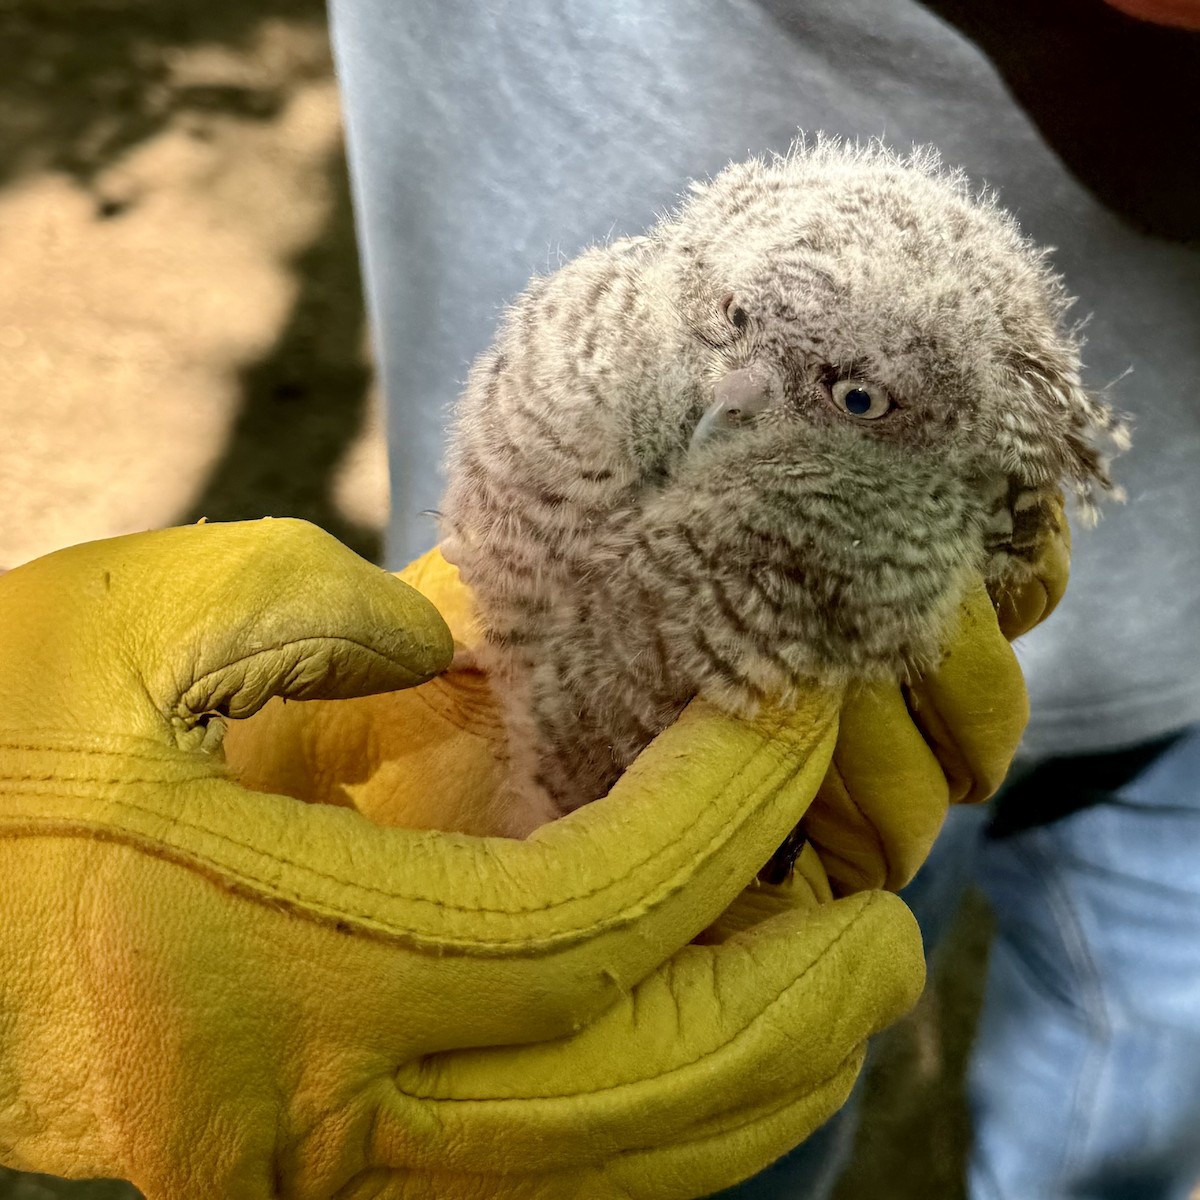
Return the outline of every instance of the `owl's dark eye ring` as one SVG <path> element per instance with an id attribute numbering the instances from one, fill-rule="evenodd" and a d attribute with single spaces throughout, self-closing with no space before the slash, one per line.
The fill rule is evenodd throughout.
<path id="1" fill-rule="evenodd" d="M 879 385 L 859 379 L 840 379 L 829 385 L 829 395 L 834 406 L 842 413 L 858 420 L 877 420 L 887 415 L 896 407 L 887 390 Z"/>
<path id="2" fill-rule="evenodd" d="M 732 292 L 723 297 L 720 303 L 720 310 L 723 317 L 735 330 L 742 331 L 748 323 L 749 319 L 745 309 L 735 303 L 735 298 Z"/>

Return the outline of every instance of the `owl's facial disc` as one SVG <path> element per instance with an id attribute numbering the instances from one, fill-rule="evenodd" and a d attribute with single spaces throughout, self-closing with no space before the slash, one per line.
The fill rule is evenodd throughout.
<path id="1" fill-rule="evenodd" d="M 770 406 L 775 397 L 773 372 L 761 364 L 755 363 L 726 374 L 714 387 L 712 402 L 701 418 L 693 432 L 688 449 L 692 450 L 714 439 L 752 424 L 757 416 Z"/>

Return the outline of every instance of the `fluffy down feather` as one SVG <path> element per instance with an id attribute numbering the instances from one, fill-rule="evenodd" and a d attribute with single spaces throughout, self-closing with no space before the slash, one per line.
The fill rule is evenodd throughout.
<path id="1" fill-rule="evenodd" d="M 535 279 L 507 311 L 494 345 L 474 365 L 457 411 L 443 511 L 445 552 L 475 593 L 487 637 L 480 656 L 503 703 L 510 732 L 512 831 L 518 834 L 604 794 L 630 761 L 699 692 L 737 714 L 786 697 L 812 679 L 842 683 L 916 673 L 933 661 L 969 572 L 981 568 L 994 589 L 1019 581 L 1057 488 L 1073 490 L 1086 513 L 1111 483 L 1101 446 L 1127 444 L 1126 427 L 1079 383 L 1079 342 L 1063 322 L 1069 301 L 1042 253 L 1023 238 L 1014 220 L 926 149 L 901 159 L 886 149 L 818 140 L 777 158 L 735 164 L 704 184 L 645 236 L 593 248 L 548 277 Z"/>

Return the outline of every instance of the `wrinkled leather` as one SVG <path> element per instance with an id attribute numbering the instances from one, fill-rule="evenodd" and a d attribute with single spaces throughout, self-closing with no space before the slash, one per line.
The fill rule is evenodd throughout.
<path id="1" fill-rule="evenodd" d="M 975 597 L 944 666 L 902 713 L 893 696 L 813 694 L 792 710 L 737 723 L 698 701 L 640 757 L 607 798 L 518 842 L 484 836 L 503 743 L 485 679 L 462 670 L 416 686 L 448 664 L 452 638 L 431 604 L 303 522 L 277 521 L 172 530 L 75 547 L 9 572 L 0 589 L 0 1160 L 25 1169 L 131 1178 L 148 1197 L 693 1197 L 751 1174 L 807 1135 L 842 1103 L 861 1065 L 866 1038 L 910 1007 L 924 982 L 919 935 L 904 905 L 875 885 L 903 879 L 923 856 L 950 799 L 973 798 L 995 785 L 1024 721 L 1021 680 L 985 599 Z M 405 578 L 434 599 L 462 643 L 473 635 L 469 599 L 436 554 L 413 565 Z M 814 798 L 807 847 L 788 886 L 745 888 Z M 213 710 L 236 716 L 222 750 Z M 872 768 L 856 765 L 883 733 Z"/>

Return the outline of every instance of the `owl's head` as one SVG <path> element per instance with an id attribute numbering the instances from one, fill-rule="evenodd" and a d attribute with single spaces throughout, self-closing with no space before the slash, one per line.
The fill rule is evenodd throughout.
<path id="1" fill-rule="evenodd" d="M 698 343 L 711 402 L 693 438 L 704 439 L 741 421 L 844 425 L 861 430 L 864 437 L 945 454 L 955 465 L 987 477 L 1004 476 L 1031 488 L 1064 483 L 1088 506 L 1097 491 L 1111 488 L 1102 444 L 1126 444 L 1125 426 L 1080 384 L 1079 342 L 1063 322 L 1070 301 L 1045 258 L 989 196 L 973 195 L 963 174 L 943 170 L 935 153 L 924 149 L 902 159 L 878 144 L 863 149 L 821 139 L 814 145 L 797 144 L 787 156 L 736 164 L 694 190 L 685 204 L 656 231 L 675 282 L 687 335 Z"/>

